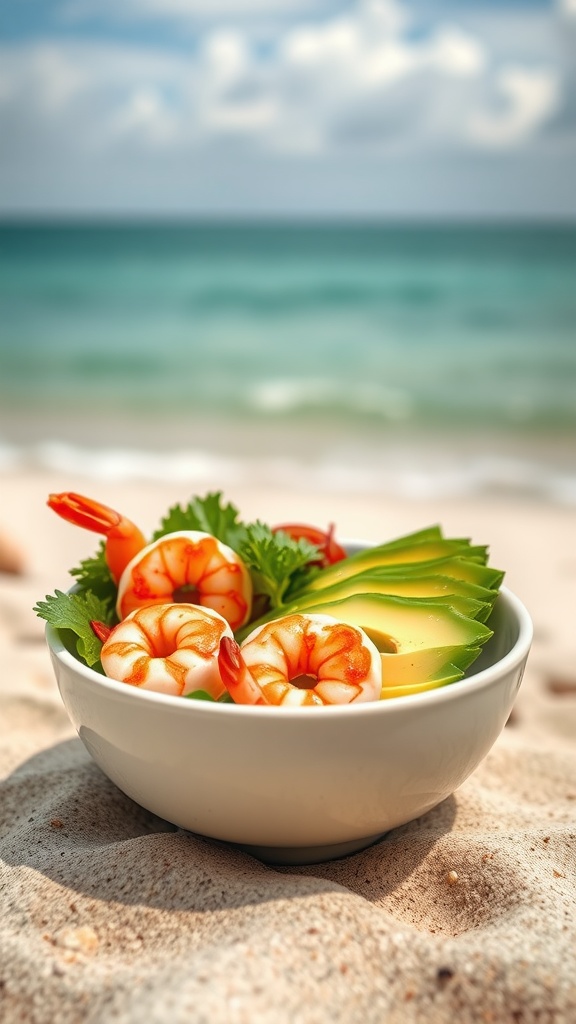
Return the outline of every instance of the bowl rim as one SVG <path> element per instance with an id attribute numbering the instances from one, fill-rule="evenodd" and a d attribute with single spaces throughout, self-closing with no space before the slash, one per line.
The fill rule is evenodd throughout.
<path id="1" fill-rule="evenodd" d="M 471 693 L 497 685 L 503 677 L 527 659 L 533 637 L 533 625 L 530 615 L 521 600 L 507 587 L 501 585 L 497 602 L 502 600 L 507 605 L 518 625 L 518 636 L 511 649 L 494 664 L 450 684 L 420 692 L 383 700 L 344 705 L 332 705 L 324 707 L 320 716 L 317 707 L 285 707 L 244 705 L 178 698 L 171 695 L 136 688 L 103 675 L 83 664 L 65 647 L 55 628 L 47 624 L 45 630 L 46 642 L 53 657 L 93 687 L 103 688 L 108 694 L 129 702 L 143 701 L 176 713 L 245 717 L 291 721 L 329 720 L 335 716 L 394 715 L 413 708 L 415 712 L 424 708 L 464 698 Z"/>

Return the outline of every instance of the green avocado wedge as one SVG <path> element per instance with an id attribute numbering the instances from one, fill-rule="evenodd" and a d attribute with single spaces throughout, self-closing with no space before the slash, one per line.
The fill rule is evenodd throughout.
<path id="1" fill-rule="evenodd" d="M 388 691 L 390 687 L 424 685 L 429 683 L 440 686 L 462 678 L 466 670 L 477 657 L 480 651 L 478 647 L 445 646 L 441 647 L 432 647 L 416 652 L 412 651 L 404 654 L 381 653 L 382 667 L 382 686 Z"/>
<path id="2" fill-rule="evenodd" d="M 504 572 L 489 565 L 485 565 L 468 559 L 464 556 L 450 556 L 422 562 L 388 566 L 377 566 L 369 571 L 382 575 L 397 574 L 401 573 L 403 577 L 439 575 L 461 580 L 497 592 L 504 578 Z"/>
<path id="3" fill-rule="evenodd" d="M 431 647 L 452 646 L 479 647 L 492 636 L 492 631 L 485 625 L 455 611 L 448 606 L 431 599 L 392 597 L 387 595 L 371 593 L 363 593 L 332 601 L 322 600 L 306 611 L 330 615 L 340 621 L 359 626 L 370 636 L 380 650 L 397 654 Z"/>
<path id="4" fill-rule="evenodd" d="M 457 681 L 462 678 L 462 674 L 455 675 L 427 681 L 422 683 L 382 687 L 381 695 L 381 699 L 385 700 L 397 697 L 408 696 L 427 691 L 443 687 Z"/>
<path id="5" fill-rule="evenodd" d="M 384 545 L 365 549 L 318 572 L 306 585 L 306 592 L 323 589 L 349 577 L 368 570 L 394 567 L 396 571 L 409 565 L 426 562 L 437 559 L 458 556 L 466 559 L 471 562 L 484 566 L 487 560 L 487 546 L 472 546 L 468 540 L 439 538 L 428 540 L 408 541 L 404 544 Z"/>
<path id="6" fill-rule="evenodd" d="M 431 598 L 439 603 L 446 604 L 462 614 L 485 622 L 491 611 L 498 591 L 464 581 L 441 576 L 395 575 L 366 571 L 340 581 L 322 590 L 303 593 L 287 604 L 286 613 L 306 610 L 319 602 L 337 600 L 360 593 L 376 593 L 394 596 L 413 598 Z"/>

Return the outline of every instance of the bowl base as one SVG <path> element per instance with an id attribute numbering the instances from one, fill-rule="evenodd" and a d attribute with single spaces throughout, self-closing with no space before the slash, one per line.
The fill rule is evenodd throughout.
<path id="1" fill-rule="evenodd" d="M 234 844 L 237 848 L 266 863 L 287 866 L 313 864 L 338 859 L 361 851 L 381 840 L 387 833 L 383 832 L 378 834 L 350 841 L 333 844 L 315 846 L 299 847 L 265 846 L 241 844 Z"/>

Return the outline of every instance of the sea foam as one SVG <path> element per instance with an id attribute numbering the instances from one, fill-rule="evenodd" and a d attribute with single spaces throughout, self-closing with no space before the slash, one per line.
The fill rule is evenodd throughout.
<path id="1" fill-rule="evenodd" d="M 225 455 L 200 448 L 180 449 L 173 451 L 150 451 L 133 447 L 112 447 L 89 448 L 54 439 L 27 445 L 16 445 L 0 441 L 0 474 L 8 477 L 15 472 L 38 471 L 91 480 L 177 482 L 196 489 L 242 485 L 292 487 L 301 491 L 365 495 L 393 495 L 419 501 L 448 497 L 459 498 L 497 494 L 543 500 L 561 505 L 576 506 L 576 466 L 552 466 L 545 460 L 491 453 L 472 455 L 459 451 L 423 452 L 416 443 L 412 449 L 390 447 L 378 459 L 376 451 L 316 452 L 269 455 Z"/>

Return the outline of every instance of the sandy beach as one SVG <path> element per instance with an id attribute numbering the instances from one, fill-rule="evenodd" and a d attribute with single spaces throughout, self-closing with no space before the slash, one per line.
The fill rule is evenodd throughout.
<path id="1" fill-rule="evenodd" d="M 0 85 L 0 1024 L 576 1024 L 576 156 L 575 85 L 576 0 L 425 4 L 394 0 L 270 4 L 259 0 L 105 2 L 5 3 Z M 489 561 L 534 620 L 534 639 L 526 668 L 505 655 L 508 688 L 473 672 L 438 691 L 351 708 L 293 708 L 288 724 L 281 708 L 223 707 L 130 691 L 123 683 L 93 680 L 91 694 L 115 693 L 111 714 L 101 720 L 71 671 L 70 702 L 87 713 L 78 736 L 59 693 L 37 605 L 75 581 L 68 571 L 96 554 L 101 538 L 64 522 L 47 505 L 48 495 L 72 490 L 116 509 L 151 538 L 170 508 L 219 490 L 244 521 L 334 527 L 336 540 L 379 544 L 431 526 L 489 549 Z M 489 658 L 509 641 L 505 596 L 491 621 L 496 637 L 482 627 L 486 593 L 457 595 L 478 622 L 458 622 L 452 610 L 414 611 L 422 630 L 406 631 L 399 605 L 355 595 L 367 628 L 385 651 L 383 682 L 401 685 L 425 661 L 445 684 L 485 640 Z M 314 843 L 305 828 L 329 826 L 318 852 L 371 836 L 373 844 L 346 857 L 312 864 L 267 863 L 247 826 L 256 801 L 270 842 Z M 365 642 L 323 693 L 378 695 L 381 658 Z M 235 689 L 235 645 L 224 643 L 219 676 L 195 672 L 183 685 Z M 93 593 L 88 618 L 79 607 L 81 642 L 106 634 L 105 611 Z M 159 816 L 218 833 L 223 818 L 236 845 L 189 831 Z M 170 771 L 169 803 L 135 803 L 163 785 L 161 770 Z M 490 710 L 501 733 L 479 766 L 473 741 L 491 743 Z M 251 586 L 225 603 L 242 618 Z M 115 757 L 109 780 L 88 751 Z M 167 686 L 181 685 L 185 674 L 170 661 Z M 379 812 L 388 795 L 400 810 L 384 822 Z M 305 635 L 310 658 L 326 650 Z M 303 728 L 299 713 L 326 716 Z M 143 683 L 139 660 L 129 682 Z M 352 649 L 349 630 L 334 634 Z M 128 722 L 127 753 L 118 736 Z"/>
<path id="2" fill-rule="evenodd" d="M 222 844 L 188 834 L 142 810 L 105 780 L 76 737 L 58 696 L 34 602 L 68 583 L 67 569 L 94 551 L 94 537 L 61 522 L 44 504 L 50 491 L 73 490 L 93 494 L 151 530 L 170 504 L 186 501 L 194 491 L 185 482 L 97 481 L 58 472 L 20 469 L 0 476 L 0 547 L 7 571 L 0 573 L 0 734 L 1 808 L 0 1019 L 7 1022 L 193 1022 L 264 1024 L 282 1022 L 368 1024 L 372 1022 L 574 1022 L 576 1013 L 576 644 L 573 623 L 576 604 L 576 508 L 512 494 L 415 499 L 360 493 L 338 494 L 311 485 L 300 489 L 242 481 L 225 489 L 247 520 L 336 522 L 339 537 L 383 541 L 437 522 L 449 533 L 489 544 L 491 563 L 506 571 L 506 584 L 524 601 L 535 623 L 534 642 L 523 684 L 509 723 L 485 761 L 458 792 L 421 819 L 396 830 L 371 849 L 339 861 L 302 868 L 272 868 Z M 220 487 L 216 478 L 199 493 Z"/>

